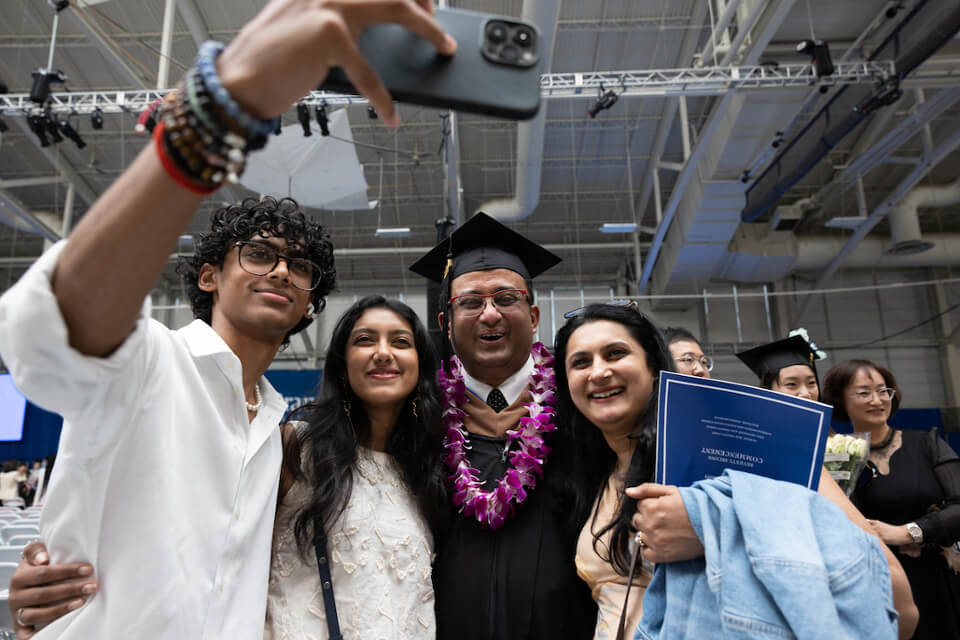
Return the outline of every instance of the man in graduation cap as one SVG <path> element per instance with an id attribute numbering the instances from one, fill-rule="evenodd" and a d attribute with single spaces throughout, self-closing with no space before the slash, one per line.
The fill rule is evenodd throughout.
<path id="1" fill-rule="evenodd" d="M 453 486 L 452 501 L 457 512 L 447 532 L 437 540 L 437 558 L 434 568 L 439 639 L 509 640 L 515 638 L 592 638 L 597 610 L 584 582 L 577 577 L 574 561 L 577 526 L 564 498 L 573 437 L 552 420 L 553 380 L 550 355 L 542 344 L 533 344 L 540 313 L 533 301 L 532 279 L 561 261 L 558 257 L 483 213 L 478 213 L 410 268 L 441 285 L 442 310 L 438 318 L 456 354 L 440 374 L 444 391 L 447 462 Z"/>

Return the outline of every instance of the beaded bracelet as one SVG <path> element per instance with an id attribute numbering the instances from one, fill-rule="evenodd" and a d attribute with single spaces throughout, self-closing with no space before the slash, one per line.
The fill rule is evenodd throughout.
<path id="1" fill-rule="evenodd" d="M 214 188 L 224 182 L 237 182 L 245 167 L 246 143 L 243 137 L 218 127 L 216 131 L 209 131 L 189 103 L 184 86 L 180 84 L 176 91 L 166 97 L 162 109 L 161 117 L 165 127 L 163 139 L 170 159 L 183 174 L 203 188 Z"/>
<path id="2" fill-rule="evenodd" d="M 281 119 L 259 120 L 245 112 L 222 85 L 217 73 L 215 61 L 224 48 L 223 44 L 211 41 L 201 45 L 195 64 L 175 90 L 165 96 L 156 111 L 158 122 L 154 137 L 157 152 L 165 169 L 176 182 L 196 193 L 205 194 L 212 193 L 224 182 L 237 182 L 246 165 L 246 152 L 264 147 L 269 134 L 275 132 Z"/>
<path id="3" fill-rule="evenodd" d="M 164 138 L 165 126 L 162 122 L 154 127 L 153 138 L 158 155 L 162 165 L 169 176 L 180 185 L 192 192 L 202 195 L 208 195 L 216 191 L 219 185 L 212 187 L 202 187 L 190 181 L 173 161 L 170 156 Z"/>
<path id="4" fill-rule="evenodd" d="M 196 58 L 195 65 L 202 77 L 203 82 L 216 104 L 225 111 L 227 115 L 238 123 L 243 130 L 249 132 L 252 136 L 265 138 L 276 129 L 279 118 L 275 118 L 264 120 L 255 118 L 243 110 L 241 106 L 232 98 L 227 90 L 223 87 L 216 69 L 216 58 L 221 54 L 225 47 L 223 43 L 212 41 L 206 41 L 200 47 Z"/>

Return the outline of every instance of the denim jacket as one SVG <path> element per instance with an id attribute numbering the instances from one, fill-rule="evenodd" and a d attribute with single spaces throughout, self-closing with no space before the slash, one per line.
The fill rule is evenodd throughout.
<path id="1" fill-rule="evenodd" d="M 680 489 L 689 518 L 705 549 L 704 557 L 688 561 L 658 564 L 643 601 L 643 616 L 633 640 L 777 638 L 882 640 L 897 638 L 897 612 L 893 609 L 891 581 L 888 566 L 879 541 L 852 523 L 838 506 L 805 487 L 728 469 L 723 475 Z"/>

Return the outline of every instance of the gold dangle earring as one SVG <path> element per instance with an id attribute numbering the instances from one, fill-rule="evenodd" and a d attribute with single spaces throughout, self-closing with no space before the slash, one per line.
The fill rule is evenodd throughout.
<path id="1" fill-rule="evenodd" d="M 411 409 L 413 414 L 415 418 L 419 418 L 418 408 L 417 401 L 420 399 L 418 394 L 411 402 Z"/>
<path id="2" fill-rule="evenodd" d="M 352 402 L 351 390 L 344 377 L 342 381 L 343 385 L 343 392 L 344 396 L 343 403 L 343 408 L 352 429 L 353 426 L 351 414 Z"/>

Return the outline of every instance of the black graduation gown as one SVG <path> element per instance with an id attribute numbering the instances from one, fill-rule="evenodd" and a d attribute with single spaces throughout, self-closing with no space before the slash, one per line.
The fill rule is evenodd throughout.
<path id="1" fill-rule="evenodd" d="M 444 539 L 438 541 L 434 573 L 437 612 L 438 640 L 590 640 L 594 633 L 597 609 L 587 586 L 577 575 L 574 562 L 576 533 L 558 523 L 557 516 L 563 512 L 558 498 L 549 481 L 551 474 L 562 473 L 562 469 L 552 468 L 548 458 L 544 476 L 525 502 L 500 530 L 492 531 L 472 518 L 455 515 Z M 507 440 L 469 433 L 468 457 L 487 489 L 491 489 L 507 470 L 502 454 Z"/>

